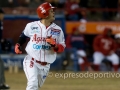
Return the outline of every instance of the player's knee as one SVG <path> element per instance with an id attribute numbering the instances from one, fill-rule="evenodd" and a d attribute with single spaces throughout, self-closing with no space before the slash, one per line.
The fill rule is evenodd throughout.
<path id="1" fill-rule="evenodd" d="M 36 89 L 35 90 L 38 88 L 38 84 L 37 80 L 35 81 L 29 81 L 28 83 L 28 87 L 32 89 Z"/>
<path id="2" fill-rule="evenodd" d="M 102 60 L 98 59 L 99 58 L 94 58 L 93 63 L 93 64 L 98 65 L 100 65 Z"/>
<path id="3" fill-rule="evenodd" d="M 78 59 L 78 64 L 83 64 L 84 62 L 85 61 L 81 58 Z"/>
<path id="4" fill-rule="evenodd" d="M 119 60 L 115 60 L 114 62 L 113 60 L 113 65 L 118 65 L 119 64 Z"/>
<path id="5" fill-rule="evenodd" d="M 115 65 L 119 64 L 119 57 L 117 56 L 115 56 L 112 62 L 113 62 L 114 66 Z"/>

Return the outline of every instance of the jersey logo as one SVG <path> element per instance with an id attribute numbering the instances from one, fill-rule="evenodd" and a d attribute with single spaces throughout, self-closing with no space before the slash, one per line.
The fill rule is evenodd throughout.
<path id="1" fill-rule="evenodd" d="M 36 33 L 40 33 L 39 29 L 37 28 L 39 27 L 31 27 L 32 31 L 31 29 L 31 33 L 34 33 L 32 34 Z"/>
<path id="2" fill-rule="evenodd" d="M 30 68 L 32 68 L 34 64 L 35 63 L 31 61 L 30 64 Z"/>
<path id="3" fill-rule="evenodd" d="M 34 34 L 32 42 L 35 41 L 37 43 L 41 42 L 41 41 L 45 42 L 46 40 L 46 38 L 44 37 L 38 37 L 37 34 Z"/>
<path id="4" fill-rule="evenodd" d="M 56 29 L 52 29 L 50 33 L 52 35 L 54 35 L 59 36 L 60 34 L 60 30 Z"/>
<path id="5" fill-rule="evenodd" d="M 33 44 L 33 49 L 39 50 L 43 47 L 42 46 L 37 44 Z"/>
<path id="6" fill-rule="evenodd" d="M 33 29 L 38 30 L 38 27 L 31 27 L 32 30 L 35 30 Z"/>
<path id="7" fill-rule="evenodd" d="M 33 49 L 40 50 L 40 49 L 49 50 L 51 49 L 51 46 L 45 45 L 33 44 Z"/>

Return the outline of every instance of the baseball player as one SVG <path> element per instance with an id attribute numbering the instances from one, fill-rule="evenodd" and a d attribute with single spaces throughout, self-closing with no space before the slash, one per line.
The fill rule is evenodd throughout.
<path id="1" fill-rule="evenodd" d="M 55 7 L 53 7 L 50 3 L 46 2 L 42 4 L 37 8 L 37 13 L 40 19 L 41 20 L 37 21 L 31 22 L 27 24 L 24 30 L 20 36 L 18 41 L 15 46 L 15 50 L 16 54 L 20 54 L 22 53 L 21 48 L 21 46 L 25 43 L 27 38 L 30 38 L 29 42 L 28 42 L 26 47 L 25 49 L 27 53 L 27 55 L 24 59 L 23 64 L 24 71 L 28 81 L 27 84 L 26 90 L 38 90 L 43 84 L 48 74 L 50 68 L 50 64 L 54 62 L 56 58 L 57 53 L 59 53 L 63 52 L 66 45 L 65 46 L 65 41 L 63 32 L 61 28 L 53 22 L 55 19 L 55 13 L 54 11 Z"/>
<path id="2" fill-rule="evenodd" d="M 95 53 L 94 51 L 93 58 L 94 59 L 93 63 L 96 71 L 100 70 L 99 69 L 99 65 L 101 64 L 102 60 L 106 58 L 107 60 L 111 61 L 113 65 L 114 71 L 118 71 L 119 59 L 119 58 L 115 53 L 116 48 L 115 45 L 116 47 L 115 41 L 111 38 L 112 30 L 109 28 L 105 28 L 103 34 L 101 35 L 96 36 L 93 42 L 93 46 Z"/>
<path id="3" fill-rule="evenodd" d="M 85 49 L 86 49 L 87 43 L 83 34 L 81 33 L 80 32 L 78 28 L 79 27 L 74 27 L 72 31 L 72 35 L 68 35 L 68 37 L 66 39 L 66 48 L 71 48 L 72 49 L 72 53 L 74 54 L 71 55 L 75 62 L 76 57 L 77 58 L 79 66 L 80 66 L 80 70 L 83 71 L 87 70 L 86 69 L 86 68 L 90 71 L 92 71 L 92 69 L 88 60 L 87 57 Z"/>

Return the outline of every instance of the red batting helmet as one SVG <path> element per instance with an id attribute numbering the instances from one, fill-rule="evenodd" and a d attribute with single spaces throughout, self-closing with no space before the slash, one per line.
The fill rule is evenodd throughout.
<path id="1" fill-rule="evenodd" d="M 46 2 L 42 4 L 37 8 L 37 13 L 40 19 L 41 18 L 46 18 L 49 14 L 49 12 L 48 11 L 53 8 L 57 8 L 55 7 L 53 7 L 50 3 Z"/>

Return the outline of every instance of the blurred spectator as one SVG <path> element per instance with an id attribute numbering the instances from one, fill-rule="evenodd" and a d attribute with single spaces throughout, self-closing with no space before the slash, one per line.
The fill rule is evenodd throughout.
<path id="1" fill-rule="evenodd" d="M 0 58 L 0 90 L 9 89 L 9 86 L 5 84 L 5 80 L 4 69 L 4 64 L 2 60 L 1 59 L 1 55 Z M 0 46 L 2 43 L 1 44 L 2 39 L 2 34 L 3 26 L 4 12 L 1 8 L 0 11 Z"/>
<path id="2" fill-rule="evenodd" d="M 45 0 L 45 2 L 53 3 L 52 2 L 54 1 L 52 0 Z"/>
<path id="3" fill-rule="evenodd" d="M 11 48 L 12 46 L 10 41 L 6 39 L 1 39 L 1 47 L 2 53 L 8 53 L 9 52 L 10 53 L 11 52 Z"/>
<path id="4" fill-rule="evenodd" d="M 120 0 L 118 0 L 118 11 L 115 18 L 116 21 L 120 21 Z"/>
<path id="5" fill-rule="evenodd" d="M 80 22 L 82 23 L 86 23 L 87 21 L 86 9 L 84 8 L 83 7 L 81 11 L 81 15 Z"/>
<path id="6" fill-rule="evenodd" d="M 62 3 L 61 4 L 59 0 L 53 0 L 51 4 L 56 7 L 59 8 L 63 8 L 64 5 Z"/>
<path id="7" fill-rule="evenodd" d="M 72 54 L 73 52 L 72 57 L 75 63 L 75 60 L 77 60 L 81 71 L 85 71 L 87 69 L 91 71 L 92 70 L 89 62 L 87 58 L 86 51 L 85 51 L 87 47 L 87 43 L 82 33 L 80 33 L 79 29 L 75 27 L 74 29 L 73 27 L 73 30 L 72 35 L 68 35 L 66 41 L 67 48 L 68 48 L 72 49 Z"/>
<path id="8" fill-rule="evenodd" d="M 79 1 L 79 6 L 83 8 L 87 8 L 88 6 L 88 1 L 90 0 L 76 0 Z"/>
<path id="9" fill-rule="evenodd" d="M 93 62 L 95 71 L 99 71 L 99 67 L 103 60 L 108 60 L 112 63 L 114 70 L 114 71 L 118 71 L 119 66 L 118 68 L 119 62 L 119 58 L 115 53 L 116 48 L 115 47 L 115 41 L 111 38 L 112 32 L 113 31 L 109 28 L 105 28 L 103 34 L 99 35 L 94 38 L 93 46 L 94 50 L 93 59 L 94 61 Z"/>
<path id="10" fill-rule="evenodd" d="M 75 0 L 67 0 L 66 4 L 65 2 L 65 8 L 64 6 L 65 10 L 66 20 L 73 21 L 78 21 L 80 18 L 80 12 L 77 10 L 80 8 L 79 4 L 80 3 Z"/>
<path id="11" fill-rule="evenodd" d="M 30 2 L 30 0 L 8 0 L 8 5 L 6 6 L 11 7 L 28 7 L 28 6 Z"/>
<path id="12" fill-rule="evenodd" d="M 7 7 L 8 3 L 8 1 L 6 0 L 0 0 L 0 7 Z"/>
<path id="13" fill-rule="evenodd" d="M 94 21 L 98 20 L 101 20 L 101 14 L 102 12 L 98 10 L 97 10 L 99 7 L 100 9 L 100 5 L 99 0 L 88 0 L 88 9 L 87 7 L 88 11 L 87 13 L 88 13 L 89 20 L 94 20 L 92 21 L 96 20 Z M 91 9 L 96 9 L 95 11 Z M 90 10 L 90 11 L 89 12 L 89 10 Z"/>
<path id="14" fill-rule="evenodd" d="M 63 8 L 67 0 L 59 0 L 59 1 L 62 6 L 62 8 Z"/>
<path id="15" fill-rule="evenodd" d="M 36 8 L 45 0 L 40 1 L 42 0 L 31 0 L 29 4 L 29 7 L 32 8 Z"/>
<path id="16" fill-rule="evenodd" d="M 8 7 L 13 7 L 11 8 L 19 6 L 18 0 L 8 0 Z"/>
<path id="17" fill-rule="evenodd" d="M 0 0 L 0 4 L 2 4 L 0 6 L 3 7 L 15 7 L 19 5 L 18 2 L 18 0 Z"/>
<path id="18" fill-rule="evenodd" d="M 103 20 L 111 20 L 115 15 L 116 17 L 116 13 L 118 12 L 109 11 L 106 9 L 117 9 L 118 7 L 118 0 L 113 0 L 115 1 L 111 0 L 100 0 L 100 4 L 101 8 L 103 8 L 107 11 L 103 11 Z"/>
<path id="19" fill-rule="evenodd" d="M 3 28 L 3 22 L 4 16 L 4 12 L 0 7 L 0 42 L 2 38 Z"/>
<path id="20" fill-rule="evenodd" d="M 0 58 L 0 90 L 5 90 L 11 88 L 9 86 L 5 84 L 5 80 L 4 69 L 4 63 L 1 59 L 1 55 Z"/>
<path id="21" fill-rule="evenodd" d="M 88 7 L 89 8 L 96 8 L 100 7 L 100 5 L 99 0 L 88 0 L 88 5 L 87 3 Z M 84 1 L 85 0 L 83 0 L 83 1 Z"/>
<path id="22" fill-rule="evenodd" d="M 31 1 L 32 0 L 23 0 L 21 4 L 22 7 L 28 7 Z M 18 0 L 20 1 L 22 0 Z"/>
<path id="23" fill-rule="evenodd" d="M 120 33 L 116 34 L 115 36 L 116 48 L 116 53 L 119 57 L 120 60 Z"/>

